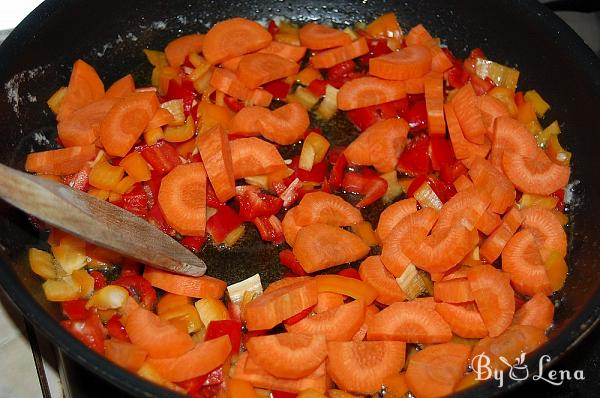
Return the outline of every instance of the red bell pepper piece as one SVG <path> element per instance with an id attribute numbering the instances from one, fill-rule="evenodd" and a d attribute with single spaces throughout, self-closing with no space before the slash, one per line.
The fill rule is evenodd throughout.
<path id="1" fill-rule="evenodd" d="M 236 195 L 235 199 L 239 208 L 239 216 L 245 221 L 253 220 L 258 217 L 268 217 L 278 213 L 284 202 L 279 198 L 260 191 L 262 190 L 255 186 L 247 185 L 236 187 Z"/>
<path id="2" fill-rule="evenodd" d="M 438 197 L 443 204 L 450 199 L 456 192 L 454 188 L 451 184 L 447 184 L 433 176 L 429 176 L 423 174 L 416 177 L 411 183 L 407 191 L 407 197 L 413 197 L 415 192 L 425 183 L 427 183 Z"/>
<path id="3" fill-rule="evenodd" d="M 368 67 L 369 60 L 372 58 L 387 54 L 393 51 L 388 47 L 387 43 L 387 39 L 368 39 L 367 43 L 369 50 L 369 52 L 359 58 L 360 63 Z"/>
<path id="4" fill-rule="evenodd" d="M 353 60 L 349 60 L 338 64 L 330 68 L 327 72 L 327 76 L 328 80 L 339 82 L 344 82 L 353 71 L 354 73 L 357 64 Z"/>
<path id="5" fill-rule="evenodd" d="M 197 95 L 191 80 L 183 79 L 181 85 L 174 80 L 169 81 L 168 89 L 164 99 L 166 101 L 177 99 L 183 99 L 184 113 L 186 117 L 190 115 L 193 107 L 193 102 Z"/>
<path id="6" fill-rule="evenodd" d="M 280 244 L 284 242 L 284 238 L 281 221 L 274 215 L 270 215 L 272 216 L 266 217 L 267 216 L 256 217 L 253 222 L 260 234 L 262 240 L 272 242 L 275 244 Z"/>
<path id="7" fill-rule="evenodd" d="M 180 382 L 176 383 L 177 385 L 186 390 L 187 394 L 194 397 L 201 391 L 204 384 L 207 379 L 208 375 L 209 374 L 205 374 L 197 377 Z"/>
<path id="8" fill-rule="evenodd" d="M 224 100 L 225 104 L 229 107 L 229 109 L 236 113 L 238 112 L 245 107 L 244 103 L 232 97 L 225 95 Z"/>
<path id="9" fill-rule="evenodd" d="M 287 392 L 279 391 L 272 390 L 271 392 L 272 398 L 296 398 L 297 396 L 297 394 Z"/>
<path id="10" fill-rule="evenodd" d="M 279 254 L 279 259 L 280 263 L 291 271 L 294 275 L 299 276 L 303 276 L 307 274 L 301 266 L 293 253 L 293 251 L 289 249 L 284 249 Z"/>
<path id="11" fill-rule="evenodd" d="M 128 275 L 126 276 L 122 276 L 111 283 L 114 285 L 120 286 L 128 290 L 129 294 L 133 297 L 145 308 L 149 310 L 152 310 L 157 301 L 157 293 L 148 280 L 139 275 Z"/>
<path id="12" fill-rule="evenodd" d="M 269 20 L 268 26 L 268 30 L 271 35 L 274 36 L 278 33 L 279 33 L 280 30 L 278 26 L 274 20 Z"/>
<path id="13" fill-rule="evenodd" d="M 456 160 L 451 142 L 447 139 L 442 137 L 431 137 L 430 142 L 431 162 L 433 170 L 440 171 L 442 166 L 445 164 L 451 164 Z"/>
<path id="14" fill-rule="evenodd" d="M 399 158 L 397 168 L 400 171 L 412 175 L 427 174 L 430 170 L 430 160 L 428 152 L 429 148 L 430 138 L 424 135 L 420 135 L 411 140 Z"/>
<path id="15" fill-rule="evenodd" d="M 299 322 L 308 316 L 312 311 L 314 307 L 315 306 L 312 306 L 291 317 L 282 322 L 286 325 L 293 325 Z"/>
<path id="16" fill-rule="evenodd" d="M 104 343 L 105 335 L 102 324 L 96 309 L 89 310 L 89 315 L 83 320 L 76 321 L 70 320 L 65 320 L 60 322 L 61 326 L 65 329 L 72 335 L 79 340 L 89 348 L 100 354 L 104 354 Z"/>
<path id="17" fill-rule="evenodd" d="M 206 240 L 206 236 L 186 236 L 179 242 L 189 250 L 197 254 L 202 248 Z"/>
<path id="18" fill-rule="evenodd" d="M 563 212 L 565 209 L 565 190 L 561 188 L 561 189 L 551 194 L 551 196 L 558 198 L 558 201 L 555 207 L 556 210 Z"/>
<path id="19" fill-rule="evenodd" d="M 228 234 L 238 227 L 242 222 L 242 220 L 233 208 L 227 206 L 223 206 L 219 208 L 215 214 L 207 220 L 206 229 L 216 243 L 222 243 Z"/>
<path id="20" fill-rule="evenodd" d="M 440 177 L 444 182 L 448 184 L 452 184 L 460 175 L 466 174 L 468 170 L 464 164 L 459 160 L 454 161 L 456 162 L 442 164 L 440 171 Z"/>
<path id="21" fill-rule="evenodd" d="M 146 218 L 148 214 L 148 195 L 140 183 L 134 185 L 132 189 L 128 192 L 122 195 L 121 199 L 113 203 L 114 204 L 142 218 Z"/>
<path id="22" fill-rule="evenodd" d="M 482 79 L 475 75 L 471 75 L 470 80 L 476 95 L 481 95 L 485 94 L 496 86 L 491 79 L 488 78 Z"/>
<path id="23" fill-rule="evenodd" d="M 81 321 L 86 319 L 90 315 L 90 311 L 85 308 L 86 300 L 82 299 L 75 299 L 77 300 L 66 301 L 61 303 L 62 313 L 68 318 L 73 321 Z"/>
<path id="24" fill-rule="evenodd" d="M 327 160 L 329 161 L 330 165 L 334 166 L 341 155 L 343 154 L 346 147 L 340 146 L 335 146 L 331 148 L 330 148 L 327 155 Z"/>
<path id="25" fill-rule="evenodd" d="M 158 204 L 155 204 L 148 213 L 147 220 L 158 228 L 164 233 L 170 236 L 175 236 L 176 232 L 166 221 Z"/>
<path id="26" fill-rule="evenodd" d="M 290 176 L 286 180 L 286 182 L 290 182 L 297 177 L 302 181 L 307 182 L 305 181 L 321 183 L 325 179 L 327 172 L 328 166 L 326 162 L 322 161 L 313 165 L 312 169 L 309 171 L 304 170 L 299 168 L 299 162 L 300 156 L 296 156 L 292 157 L 292 163 L 288 166 L 296 172 Z"/>
<path id="27" fill-rule="evenodd" d="M 343 177 L 342 186 L 345 191 L 363 195 L 363 198 L 355 206 L 359 208 L 363 208 L 373 203 L 384 195 L 387 190 L 388 185 L 386 180 L 378 176 L 372 175 L 365 175 L 355 172 L 349 172 Z"/>
<path id="28" fill-rule="evenodd" d="M 283 207 L 287 209 L 291 207 L 300 197 L 300 192 L 302 189 L 302 181 L 297 177 L 279 194 L 279 198 L 283 200 Z"/>
<path id="29" fill-rule="evenodd" d="M 207 206 L 210 207 L 215 208 L 219 208 L 226 205 L 224 204 L 226 203 L 221 202 L 217 197 L 213 187 L 211 183 L 207 183 Z"/>
<path id="30" fill-rule="evenodd" d="M 106 324 L 106 327 L 109 335 L 113 338 L 123 341 L 129 342 L 130 340 L 127 333 L 125 328 L 120 320 L 120 316 L 115 314 L 110 318 Z"/>
<path id="31" fill-rule="evenodd" d="M 175 147 L 167 142 L 162 140 L 153 145 L 144 147 L 141 151 L 142 157 L 152 166 L 153 170 L 161 175 L 165 175 L 175 167 L 181 163 L 179 155 Z"/>
<path id="32" fill-rule="evenodd" d="M 405 116 L 406 120 L 413 131 L 419 131 L 423 130 L 427 128 L 427 120 L 428 122 L 426 104 L 425 100 L 418 100 L 411 105 L 408 110 Z"/>
<path id="33" fill-rule="evenodd" d="M 514 101 L 515 99 L 515 103 L 517 106 L 521 106 L 525 100 L 524 99 L 524 93 L 521 91 L 517 91 L 515 94 Z"/>
<path id="34" fill-rule="evenodd" d="M 331 171 L 330 176 L 328 181 L 330 186 L 334 188 L 341 188 L 343 180 L 345 171 L 348 164 L 347 159 L 343 153 L 338 156 L 338 157 Z"/>
<path id="35" fill-rule="evenodd" d="M 316 96 L 319 97 L 325 95 L 326 89 L 328 82 L 327 80 L 315 79 L 308 85 L 307 89 Z"/>
<path id="36" fill-rule="evenodd" d="M 402 99 L 382 104 L 361 108 L 354 109 L 347 112 L 347 116 L 351 122 L 352 122 L 362 131 L 378 121 L 396 117 L 405 117 L 409 107 L 408 98 Z"/>
<path id="37" fill-rule="evenodd" d="M 90 271 L 89 274 L 93 277 L 94 281 L 94 290 L 98 290 L 106 286 L 107 283 L 104 274 L 98 271 Z"/>
<path id="38" fill-rule="evenodd" d="M 78 172 L 74 174 L 64 177 L 64 183 L 74 189 L 85 192 L 89 189 L 89 176 L 91 169 L 90 165 L 86 165 Z"/>
<path id="39" fill-rule="evenodd" d="M 276 80 L 271 82 L 270 82 L 263 85 L 263 88 L 267 91 L 272 94 L 274 99 L 284 100 L 287 96 L 289 92 L 291 86 L 287 83 L 282 80 Z"/>
<path id="40" fill-rule="evenodd" d="M 238 353 L 240 349 L 242 329 L 242 324 L 240 321 L 232 320 L 219 320 L 215 321 L 211 321 L 208 326 L 206 331 L 205 340 L 209 340 L 217 338 L 221 336 L 227 335 L 229 336 L 232 348 L 232 353 Z"/>
<path id="41" fill-rule="evenodd" d="M 356 279 L 361 280 L 360 274 L 359 273 L 356 269 L 352 268 L 346 268 L 336 273 L 341 276 L 342 276 Z"/>
<path id="42" fill-rule="evenodd" d="M 157 202 L 158 195 L 162 179 L 162 175 L 152 170 L 151 175 L 151 179 L 147 181 L 143 182 L 143 187 L 147 195 L 148 201 L 148 207 L 151 209 Z"/>

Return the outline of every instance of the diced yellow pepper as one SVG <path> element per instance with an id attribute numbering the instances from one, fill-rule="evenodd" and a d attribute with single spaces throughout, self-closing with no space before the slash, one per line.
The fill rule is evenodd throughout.
<path id="1" fill-rule="evenodd" d="M 166 141 L 173 142 L 183 142 L 188 140 L 194 136 L 195 132 L 195 124 L 193 119 L 190 114 L 186 120 L 184 125 L 180 126 L 167 126 L 164 130 L 164 136 Z"/>
<path id="2" fill-rule="evenodd" d="M 259 398 L 252 385 L 247 381 L 233 378 L 228 381 L 227 388 L 227 398 Z"/>
<path id="3" fill-rule="evenodd" d="M 42 286 L 47 300 L 50 301 L 69 301 L 88 296 L 93 291 L 94 283 L 94 279 L 84 270 L 79 270 L 70 275 L 66 276 L 60 279 L 50 279 L 44 282 Z"/>
<path id="4" fill-rule="evenodd" d="M 156 67 L 161 67 L 168 66 L 168 62 L 164 53 L 165 52 L 155 50 L 145 49 L 144 52 L 147 58 L 148 62 L 152 65 Z"/>
<path id="5" fill-rule="evenodd" d="M 566 166 L 570 165 L 570 160 L 572 155 L 571 152 L 565 150 L 561 145 L 556 135 L 551 135 L 548 140 L 546 148 L 546 152 L 551 160 L 556 163 Z"/>
<path id="6" fill-rule="evenodd" d="M 560 129 L 559 125 L 557 121 L 554 121 L 548 126 L 544 129 L 538 134 L 536 135 L 536 139 L 538 146 L 545 147 L 550 137 L 551 136 L 560 134 Z"/>
<path id="7" fill-rule="evenodd" d="M 397 176 L 397 170 L 392 171 L 379 176 L 385 179 L 388 185 L 386 192 L 382 198 L 383 204 L 388 204 L 394 201 L 397 197 L 401 195 L 404 191 L 401 185 L 399 184 Z"/>
<path id="8" fill-rule="evenodd" d="M 184 112 L 184 105 L 182 99 L 172 99 L 174 100 L 167 101 L 161 104 L 160 107 L 169 111 L 173 117 L 173 120 L 168 124 L 171 126 L 180 126 L 184 124 L 186 120 Z"/>
<path id="9" fill-rule="evenodd" d="M 187 303 L 160 313 L 159 317 L 170 322 L 183 331 L 190 334 L 199 331 L 204 326 L 196 309 L 191 303 Z"/>
<path id="10" fill-rule="evenodd" d="M 205 101 L 201 101 L 198 107 L 198 134 L 201 135 L 203 134 L 213 127 L 218 124 L 226 128 L 229 126 L 229 123 L 233 116 L 233 112 L 228 107 L 216 105 Z"/>
<path id="11" fill-rule="evenodd" d="M 477 58 L 475 68 L 476 73 L 481 79 L 489 78 L 498 86 L 502 86 L 514 91 L 516 88 L 519 76 L 519 71 L 513 68 L 508 67 L 486 59 L 481 58 Z"/>
<path id="12" fill-rule="evenodd" d="M 132 178 L 137 182 L 146 181 L 150 180 L 151 176 L 151 172 L 148 164 L 139 152 L 133 151 L 121 160 L 120 164 L 124 169 L 128 176 Z"/>
<path id="13" fill-rule="evenodd" d="M 129 191 L 134 185 L 135 185 L 136 181 L 133 177 L 129 176 L 125 176 L 117 185 L 114 189 L 114 192 L 119 194 L 122 195 Z"/>
<path id="14" fill-rule="evenodd" d="M 432 208 L 436 210 L 441 210 L 443 204 L 437 195 L 426 181 L 425 182 L 415 191 L 414 196 L 415 198 L 422 207 L 428 207 Z"/>
<path id="15" fill-rule="evenodd" d="M 299 161 L 299 168 L 308 171 L 312 170 L 313 165 L 322 161 L 324 158 L 330 145 L 329 141 L 323 136 L 317 133 L 311 132 L 306 138 L 303 145 Z"/>
<path id="16" fill-rule="evenodd" d="M 550 109 L 550 105 L 534 90 L 528 90 L 524 95 L 524 99 L 532 104 L 536 113 L 538 117 L 542 118 L 549 109 Z"/>
<path id="17" fill-rule="evenodd" d="M 324 120 L 329 120 L 337 111 L 337 95 L 339 90 L 332 86 L 328 84 L 326 87 L 325 95 L 318 108 L 316 112 L 317 116 Z"/>
<path id="18" fill-rule="evenodd" d="M 89 183 L 94 187 L 107 190 L 113 190 L 121 180 L 124 174 L 124 168 L 120 166 L 113 166 L 104 157 L 92 167 L 89 177 Z"/>
<path id="19" fill-rule="evenodd" d="M 502 86 L 498 86 L 489 91 L 487 95 L 490 95 L 501 101 L 507 108 L 511 116 L 516 116 L 518 111 L 517 106 L 514 99 L 514 91 Z"/>
<path id="20" fill-rule="evenodd" d="M 379 245 L 380 241 L 372 226 L 370 222 L 366 221 L 361 222 L 357 223 L 351 225 L 352 232 L 359 236 L 363 241 L 366 244 L 371 247 Z"/>
<path id="21" fill-rule="evenodd" d="M 290 103 L 294 102 L 298 102 L 308 110 L 312 108 L 318 103 L 319 99 L 318 97 L 314 95 L 311 91 L 304 87 L 298 86 L 293 94 L 289 94 L 286 98 L 286 102 Z"/>
<path id="22" fill-rule="evenodd" d="M 157 127 L 145 131 L 143 134 L 144 140 L 147 145 L 153 145 L 164 138 L 164 133 L 162 128 L 161 127 Z"/>
<path id="23" fill-rule="evenodd" d="M 52 252 L 55 258 L 67 275 L 72 274 L 73 272 L 82 268 L 90 261 L 86 254 L 86 243 L 83 241 L 71 235 L 65 235 L 60 239 L 60 243 L 52 247 Z"/>
<path id="24" fill-rule="evenodd" d="M 101 200 L 105 201 L 108 199 L 110 192 L 106 190 L 99 189 L 91 187 L 88 191 L 87 193 Z"/>
<path id="25" fill-rule="evenodd" d="M 100 289 L 93 294 L 86 304 L 86 309 L 93 307 L 103 310 L 116 309 L 122 308 L 125 304 L 129 296 L 129 294 L 127 290 L 121 286 L 115 285 L 109 285 Z"/>
<path id="26" fill-rule="evenodd" d="M 314 80 L 322 80 L 323 78 L 320 72 L 316 69 L 310 66 L 309 66 L 300 71 L 296 76 L 296 81 L 305 86 L 307 86 Z"/>
<path id="27" fill-rule="evenodd" d="M 366 29 L 369 34 L 374 37 L 391 38 L 400 39 L 402 36 L 402 31 L 394 12 L 390 12 L 380 16 L 368 25 L 367 25 Z"/>
<path id="28" fill-rule="evenodd" d="M 28 252 L 28 258 L 31 270 L 36 274 L 45 279 L 58 279 L 67 275 L 59 264 L 55 260 L 51 253 L 34 248 L 30 248 Z"/>
<path id="29" fill-rule="evenodd" d="M 58 114 L 59 112 L 65 96 L 67 92 L 67 87 L 61 87 L 47 100 L 47 104 L 50 108 L 54 114 Z"/>
<path id="30" fill-rule="evenodd" d="M 531 207 L 540 207 L 548 209 L 554 209 L 558 202 L 558 198 L 554 196 L 547 196 L 525 193 L 524 193 L 519 201 L 519 208 L 521 209 Z"/>
<path id="31" fill-rule="evenodd" d="M 210 298 L 204 298 L 195 302 L 195 306 L 201 320 L 204 325 L 208 326 L 211 321 L 226 320 L 230 319 L 227 309 L 221 300 Z"/>
<path id="32" fill-rule="evenodd" d="M 137 372 L 138 376 L 139 376 L 154 383 L 159 385 L 184 394 L 187 392 L 184 389 L 162 377 L 151 365 L 145 362 L 142 366 Z"/>
<path id="33" fill-rule="evenodd" d="M 226 246 L 230 247 L 234 246 L 237 241 L 242 238 L 245 232 L 245 226 L 242 224 L 228 234 L 225 238 L 223 242 Z"/>

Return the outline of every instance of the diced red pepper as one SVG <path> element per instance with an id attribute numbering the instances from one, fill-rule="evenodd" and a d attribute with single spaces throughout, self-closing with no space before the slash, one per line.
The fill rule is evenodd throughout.
<path id="1" fill-rule="evenodd" d="M 204 383 L 204 387 L 211 386 L 217 386 L 223 383 L 224 379 L 224 375 L 223 368 L 222 366 L 208 373 L 206 379 Z M 209 395 L 209 397 L 212 397 L 217 395 Z"/>
<path id="2" fill-rule="evenodd" d="M 165 175 L 178 165 L 181 164 L 181 160 L 175 147 L 162 139 L 161 141 L 153 145 L 144 147 L 141 151 L 143 158 L 152 166 L 153 170 L 161 175 Z"/>
<path id="3" fill-rule="evenodd" d="M 347 112 L 348 119 L 358 127 L 362 131 L 363 131 L 373 124 L 379 121 L 395 117 L 405 117 L 409 107 L 408 98 L 402 99 L 382 104 L 361 108 L 354 109 Z"/>
<path id="4" fill-rule="evenodd" d="M 343 153 L 338 156 L 338 157 L 331 171 L 329 179 L 329 185 L 334 188 L 341 188 L 343 180 L 345 171 L 348 164 L 347 159 Z"/>
<path id="5" fill-rule="evenodd" d="M 95 308 L 88 312 L 89 313 L 88 317 L 83 320 L 75 321 L 69 320 L 61 321 L 60 324 L 65 329 L 72 335 L 79 340 L 89 348 L 100 354 L 104 354 L 104 341 L 105 335 L 102 323 Z"/>
<path id="6" fill-rule="evenodd" d="M 144 218 L 148 215 L 148 196 L 141 184 L 137 183 L 133 187 L 130 191 L 122 195 L 121 199 L 113 203 L 139 217 Z"/>
<path id="7" fill-rule="evenodd" d="M 206 236 L 186 236 L 179 242 L 189 250 L 197 254 L 202 248 L 206 240 Z"/>
<path id="8" fill-rule="evenodd" d="M 271 392 L 272 398 L 296 398 L 297 396 L 297 394 L 273 390 Z"/>
<path id="9" fill-rule="evenodd" d="M 399 158 L 397 168 L 400 171 L 411 175 L 428 174 L 430 170 L 430 160 L 428 152 L 429 150 L 430 136 L 420 135 L 411 140 Z"/>
<path id="10" fill-rule="evenodd" d="M 236 113 L 238 112 L 245 107 L 245 104 L 237 99 L 226 95 L 224 99 L 225 104 L 229 107 L 229 109 Z"/>
<path id="11" fill-rule="evenodd" d="M 326 89 L 328 82 L 327 80 L 315 79 L 308 85 L 307 89 L 316 96 L 319 97 L 325 95 Z"/>
<path id="12" fill-rule="evenodd" d="M 269 20 L 268 26 L 268 30 L 271 35 L 273 36 L 277 34 L 280 30 L 278 26 L 274 20 Z"/>
<path id="13" fill-rule="evenodd" d="M 410 127 L 413 131 L 419 131 L 423 130 L 427 128 L 428 119 L 427 114 L 426 104 L 425 100 L 419 100 L 412 104 L 409 108 L 406 114 L 405 118 L 408 123 Z"/>
<path id="14" fill-rule="evenodd" d="M 307 182 L 314 182 L 321 183 L 325 179 L 327 172 L 328 166 L 326 161 L 322 161 L 313 165 L 312 169 L 308 171 L 299 168 L 299 161 L 300 157 L 297 155 L 292 158 L 292 163 L 288 166 L 296 172 L 285 180 L 292 182 L 294 178 L 297 177 L 302 181 Z"/>
<path id="15" fill-rule="evenodd" d="M 236 195 L 235 199 L 239 209 L 239 216 L 245 221 L 251 221 L 258 217 L 268 217 L 279 212 L 283 204 L 282 199 L 263 192 L 256 186 L 247 185 L 236 187 Z"/>
<path id="16" fill-rule="evenodd" d="M 119 278 L 111 283 L 114 285 L 120 286 L 128 290 L 131 296 L 137 299 L 143 307 L 149 310 L 152 310 L 157 301 L 157 293 L 148 280 L 139 275 L 128 275 L 119 277 Z"/>
<path id="17" fill-rule="evenodd" d="M 151 175 L 151 179 L 147 181 L 143 182 L 143 187 L 147 195 L 148 201 L 148 207 L 152 209 L 157 202 L 158 195 L 162 179 L 162 175 L 152 170 Z"/>
<path id="18" fill-rule="evenodd" d="M 382 197 L 387 190 L 388 185 L 386 180 L 378 176 L 372 175 L 365 175 L 355 172 L 347 172 L 343 179 L 342 186 L 345 191 L 363 195 L 363 197 L 356 205 L 356 207 L 361 208 L 365 207 L 373 203 Z"/>
<path id="19" fill-rule="evenodd" d="M 564 189 L 560 189 L 551 194 L 551 196 L 558 198 L 558 201 L 555 207 L 556 210 L 563 212 L 565 209 L 565 191 Z"/>
<path id="20" fill-rule="evenodd" d="M 268 217 L 264 216 L 260 217 L 256 217 L 253 222 L 260 234 L 262 240 L 272 242 L 275 244 L 279 244 L 283 243 L 284 239 L 283 231 L 281 222 L 274 214 Z"/>
<path id="21" fill-rule="evenodd" d="M 361 280 L 360 274 L 359 273 L 356 269 L 352 268 L 347 268 L 338 272 L 337 274 L 341 276 L 352 278 L 356 279 Z"/>
<path id="22" fill-rule="evenodd" d="M 206 229 L 216 243 L 222 243 L 229 233 L 238 227 L 242 222 L 242 220 L 234 209 L 228 206 L 223 206 L 219 208 L 215 214 L 207 220 Z"/>
<path id="23" fill-rule="evenodd" d="M 308 316 L 312 311 L 314 307 L 315 306 L 312 306 L 291 317 L 282 322 L 286 325 L 293 325 L 299 322 Z"/>
<path id="24" fill-rule="evenodd" d="M 514 101 L 515 99 L 515 103 L 517 106 L 521 106 L 525 100 L 524 99 L 524 93 L 521 91 L 517 91 L 515 94 Z"/>
<path id="25" fill-rule="evenodd" d="M 86 165 L 78 172 L 74 174 L 64 177 L 64 183 L 72 188 L 80 191 L 87 192 L 89 185 L 89 176 L 91 169 L 90 165 Z"/>
<path id="26" fill-rule="evenodd" d="M 215 208 L 219 208 L 226 205 L 224 204 L 226 203 L 221 202 L 217 197 L 213 187 L 211 183 L 207 183 L 207 206 L 210 207 Z"/>
<path id="27" fill-rule="evenodd" d="M 454 161 L 456 162 L 442 164 L 440 171 L 440 177 L 444 182 L 448 184 L 452 184 L 460 175 L 466 174 L 468 170 L 464 164 L 459 160 Z"/>
<path id="28" fill-rule="evenodd" d="M 174 80 L 169 81 L 168 89 L 164 99 L 166 101 L 177 99 L 183 99 L 184 113 L 186 117 L 190 115 L 193 107 L 193 102 L 197 95 L 191 80 L 183 79 L 181 85 Z"/>
<path id="29" fill-rule="evenodd" d="M 368 39 L 367 44 L 369 48 L 369 52 L 366 54 L 360 57 L 360 63 L 368 67 L 369 60 L 372 58 L 387 54 L 393 51 L 388 47 L 387 43 L 387 39 Z"/>
<path id="30" fill-rule="evenodd" d="M 170 236 L 175 236 L 176 232 L 166 221 L 158 204 L 155 204 L 148 213 L 147 220 L 158 228 L 164 233 Z"/>
<path id="31" fill-rule="evenodd" d="M 84 320 L 89 317 L 90 313 L 85 307 L 87 301 L 83 299 L 79 299 L 75 300 L 67 301 L 61 303 L 62 311 L 64 315 L 68 318 L 73 321 L 80 321 Z"/>
<path id="32" fill-rule="evenodd" d="M 108 321 L 106 325 L 107 330 L 109 335 L 113 338 L 123 341 L 129 342 L 130 340 L 124 326 L 123 325 L 120 320 L 120 316 L 115 314 Z"/>
<path id="33" fill-rule="evenodd" d="M 180 382 L 176 383 L 186 391 L 188 395 L 193 396 L 200 392 L 206 380 L 207 380 L 208 374 L 206 374 L 197 377 Z"/>
<path id="34" fill-rule="evenodd" d="M 451 184 L 447 184 L 433 176 L 429 176 L 424 174 L 416 177 L 411 183 L 407 191 L 407 197 L 413 197 L 415 192 L 425 183 L 427 183 L 438 197 L 443 204 L 452 197 L 456 192 L 454 188 Z"/>
<path id="35" fill-rule="evenodd" d="M 339 146 L 335 146 L 330 148 L 327 155 L 327 159 L 332 167 L 336 163 L 339 158 L 344 152 L 346 148 L 347 147 Z"/>
<path id="36" fill-rule="evenodd" d="M 302 276 L 307 275 L 303 268 L 302 268 L 300 264 L 293 253 L 293 251 L 289 249 L 284 249 L 279 254 L 279 259 L 280 263 L 290 270 L 294 275 L 298 276 Z"/>
<path id="37" fill-rule="evenodd" d="M 492 81 L 492 80 L 487 77 L 484 80 L 475 75 L 471 75 L 470 80 L 476 95 L 481 95 L 485 94 L 496 86 Z"/>
<path id="38" fill-rule="evenodd" d="M 291 85 L 282 80 L 277 80 L 270 82 L 263 85 L 263 88 L 267 91 L 272 94 L 274 99 L 282 100 L 286 98 L 289 92 Z"/>
<path id="39" fill-rule="evenodd" d="M 328 80 L 343 82 L 356 68 L 356 64 L 353 60 L 349 60 L 338 64 L 330 68 L 327 72 L 327 76 Z"/>
<path id="40" fill-rule="evenodd" d="M 191 62 L 189 58 L 189 56 L 186 56 L 182 65 L 180 66 L 182 67 L 195 68 L 195 67 Z"/>
<path id="41" fill-rule="evenodd" d="M 120 266 L 121 270 L 120 275 L 121 277 L 131 275 L 140 275 L 141 273 L 141 264 L 138 262 L 134 260 L 128 258 L 124 258 L 121 265 Z"/>
<path id="42" fill-rule="evenodd" d="M 451 142 L 447 139 L 442 137 L 431 137 L 430 140 L 431 162 L 433 170 L 440 171 L 444 164 L 452 164 L 456 160 Z"/>
<path id="43" fill-rule="evenodd" d="M 89 274 L 93 277 L 94 281 L 94 290 L 98 290 L 106 286 L 107 283 L 104 274 L 98 271 L 90 271 Z"/>
<path id="44" fill-rule="evenodd" d="M 300 192 L 302 189 L 302 181 L 297 177 L 279 194 L 279 198 L 283 200 L 283 207 L 287 209 L 291 207 L 300 197 Z"/>
<path id="45" fill-rule="evenodd" d="M 447 76 L 448 84 L 453 88 L 460 88 L 464 86 L 469 80 L 469 75 L 464 69 L 461 64 L 460 66 L 455 66 L 446 72 Z"/>
<path id="46" fill-rule="evenodd" d="M 232 320 L 219 320 L 215 321 L 211 321 L 208 326 L 206 331 L 205 340 L 209 340 L 214 339 L 221 336 L 228 335 L 231 343 L 232 349 L 232 353 L 238 353 L 240 349 L 242 329 L 242 325 L 240 321 Z"/>

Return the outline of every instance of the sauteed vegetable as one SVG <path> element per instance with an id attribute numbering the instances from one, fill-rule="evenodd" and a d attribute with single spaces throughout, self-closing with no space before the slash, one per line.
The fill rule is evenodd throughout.
<path id="1" fill-rule="evenodd" d="M 543 119 L 550 106 L 536 91 L 517 91 L 519 71 L 488 59 L 480 48 L 461 61 L 421 24 L 404 33 L 392 12 L 369 23 L 340 29 L 313 22 L 300 27 L 286 21 L 270 21 L 267 27 L 239 17 L 217 23 L 207 33 L 179 37 L 167 44 L 164 51 L 145 50 L 153 69 L 150 86 L 136 88 L 130 74 L 106 88 L 93 67 L 81 60 L 75 62 L 69 83 L 47 101 L 56 116 L 60 149 L 28 154 L 26 170 L 104 199 L 147 220 L 197 254 L 208 244 L 233 250 L 248 228 L 257 228 L 262 240 L 280 246 L 279 259 L 288 274 L 263 289 L 259 274 L 230 286 L 212 276 L 186 277 L 158 270 L 52 229 L 48 239 L 52 253 L 32 248 L 28 255 L 33 272 L 43 278 L 46 298 L 60 303 L 66 319 L 61 324 L 87 346 L 122 367 L 163 386 L 196 397 L 345 397 L 377 394 L 384 388 L 387 396 L 440 397 L 479 383 L 476 356 L 484 353 L 496 370 L 544 343 L 555 313 L 551 295 L 562 288 L 567 276 L 564 191 L 570 177 L 570 153 L 561 147 L 559 125 Z M 334 134 L 337 120 L 348 120 L 354 125 L 341 133 Z M 365 216 L 370 207 L 385 204 L 375 221 Z"/>

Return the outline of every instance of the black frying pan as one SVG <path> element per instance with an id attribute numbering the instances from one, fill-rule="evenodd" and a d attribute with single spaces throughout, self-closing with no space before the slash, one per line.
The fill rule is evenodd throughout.
<path id="1" fill-rule="evenodd" d="M 530 369 L 537 369 L 538 359 L 544 352 L 556 360 L 582 338 L 600 318 L 600 265 L 597 252 L 600 240 L 599 182 L 597 157 L 600 144 L 600 61 L 567 26 L 548 10 L 533 1 L 512 0 L 478 1 L 456 0 L 386 1 L 382 0 L 340 1 L 312 0 L 295 1 L 281 0 L 209 1 L 173 0 L 166 2 L 109 0 L 101 1 L 47 0 L 16 28 L 0 49 L 0 126 L 3 139 L 0 161 L 22 169 L 25 153 L 54 146 L 55 121 L 44 102 L 57 88 L 67 83 L 73 61 L 80 56 L 96 67 L 104 81 L 111 82 L 131 71 L 135 71 L 140 84 L 147 84 L 149 70 L 142 53 L 143 48 L 161 49 L 171 39 L 182 33 L 203 32 L 214 22 L 234 16 L 262 19 L 279 16 L 299 21 L 318 20 L 342 24 L 371 19 L 388 11 L 395 11 L 402 26 L 409 28 L 421 22 L 460 56 L 465 56 L 469 48 L 482 47 L 491 59 L 517 66 L 521 72 L 520 87 L 537 89 L 553 106 L 547 121 L 559 119 L 564 127 L 561 142 L 574 153 L 572 179 L 579 182 L 573 188 L 574 202 L 570 209 L 571 221 L 570 274 L 566 286 L 555 298 L 560 303 L 550 341 L 529 358 Z M 25 215 L 0 202 L 0 283 L 27 318 L 66 354 L 94 373 L 136 396 L 175 396 L 122 370 L 87 349 L 62 329 L 56 321 L 61 317 L 57 307 L 46 302 L 40 288 L 40 282 L 29 270 L 25 256 L 27 247 L 44 245 L 37 231 L 30 226 Z M 233 283 L 259 271 L 267 282 L 280 276 L 281 268 L 276 264 L 274 248 L 268 244 L 247 243 L 229 251 L 208 250 L 205 254 L 212 274 Z M 497 395 L 500 391 L 491 382 L 464 393 L 470 396 Z M 504 391 L 513 389 L 518 383 L 507 379 Z"/>

